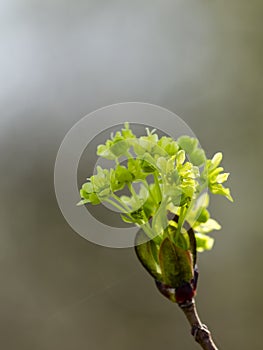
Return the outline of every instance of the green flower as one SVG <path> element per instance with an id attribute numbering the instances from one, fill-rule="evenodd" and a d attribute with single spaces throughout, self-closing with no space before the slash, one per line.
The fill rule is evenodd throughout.
<path id="1" fill-rule="evenodd" d="M 233 199 L 228 188 L 226 188 L 221 184 L 227 181 L 229 174 L 230 173 L 220 173 L 225 169 L 222 167 L 218 167 L 221 162 L 223 157 L 222 153 L 218 152 L 214 156 L 211 160 L 207 160 L 205 171 L 207 171 L 208 181 L 209 190 L 214 194 L 218 194 L 224 196 L 231 201 L 233 201 Z"/>
<path id="2" fill-rule="evenodd" d="M 124 127 L 121 131 L 117 131 L 114 136 L 113 132 L 111 135 L 111 139 L 107 140 L 105 144 L 99 145 L 97 148 L 97 155 L 107 159 L 113 160 L 117 160 L 119 157 L 127 155 L 131 146 L 133 145 L 133 140 L 137 138 L 129 128 L 129 124 L 127 121 L 124 125 Z"/>
<path id="3" fill-rule="evenodd" d="M 167 154 L 170 156 L 176 155 L 177 151 L 179 150 L 179 146 L 176 141 L 174 141 L 171 137 L 163 136 L 157 143 L 158 147 L 163 150 L 164 150 L 165 154 Z"/>
<path id="4" fill-rule="evenodd" d="M 137 138 L 130 129 L 129 123 L 125 123 L 124 128 L 114 134 L 103 144 L 98 146 L 97 155 L 115 161 L 111 169 L 103 169 L 97 166 L 97 173 L 90 177 L 80 190 L 81 201 L 77 204 L 85 204 L 90 203 L 94 205 L 106 201 L 120 210 L 123 220 L 142 227 L 148 237 L 161 242 L 169 230 L 169 239 L 175 244 L 186 250 L 187 244 L 182 244 L 185 233 L 184 222 L 187 220 L 196 233 L 197 250 L 211 249 L 214 240 L 206 234 L 220 228 L 219 224 L 211 218 L 207 209 L 209 202 L 209 195 L 203 196 L 204 190 L 209 189 L 212 194 L 220 194 L 232 201 L 229 189 L 222 186 L 228 177 L 229 173 L 222 173 L 223 168 L 219 166 L 222 159 L 222 153 L 217 153 L 211 160 L 206 158 L 204 150 L 200 148 L 197 139 L 187 136 L 181 136 L 177 141 L 167 136 L 159 137 L 155 130 L 146 129 L 146 135 Z M 178 216 L 178 222 L 170 224 L 166 216 L 168 209 Z M 140 192 L 136 193 L 133 185 L 140 182 Z M 128 190 L 130 195 L 122 193 L 123 189 Z M 126 165 L 122 163 L 126 158 Z"/>
<path id="5" fill-rule="evenodd" d="M 198 140 L 194 138 L 192 138 L 188 136 L 181 136 L 177 141 L 180 148 L 180 149 L 184 150 L 187 154 L 191 163 L 196 166 L 200 166 L 204 164 L 206 160 L 206 158 L 204 150 L 198 147 Z"/>
<path id="6" fill-rule="evenodd" d="M 89 181 L 88 182 L 83 184 L 81 189 L 80 191 L 80 195 L 82 199 L 83 200 L 78 203 L 79 205 L 83 204 L 90 203 L 94 205 L 99 203 L 110 196 L 111 192 L 110 181 L 110 171 L 107 169 L 102 169 L 99 165 L 97 168 L 97 174 L 92 176 L 88 179 Z"/>
<path id="7" fill-rule="evenodd" d="M 120 165 L 117 165 L 115 170 L 113 169 L 111 169 L 110 178 L 110 184 L 109 184 L 113 192 L 120 190 L 124 188 L 126 184 L 131 183 L 133 179 L 132 173 L 124 166 Z"/>

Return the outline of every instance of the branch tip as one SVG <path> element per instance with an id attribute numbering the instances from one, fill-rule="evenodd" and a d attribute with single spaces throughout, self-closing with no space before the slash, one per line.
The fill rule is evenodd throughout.
<path id="1" fill-rule="evenodd" d="M 218 350 L 218 349 L 214 343 L 212 338 L 211 333 L 206 325 L 202 324 L 196 310 L 195 301 L 192 299 L 183 304 L 179 304 L 179 306 L 182 310 L 187 318 L 191 326 L 191 333 L 193 336 L 196 342 L 200 344 L 201 347 L 205 350 Z"/>

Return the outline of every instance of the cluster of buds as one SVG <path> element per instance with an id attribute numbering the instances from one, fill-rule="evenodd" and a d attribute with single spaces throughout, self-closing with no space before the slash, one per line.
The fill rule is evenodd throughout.
<path id="1" fill-rule="evenodd" d="M 208 210 L 209 200 L 208 189 L 211 193 L 224 196 L 232 201 L 230 190 L 223 185 L 228 179 L 228 173 L 222 173 L 224 169 L 220 165 L 223 156 L 220 152 L 215 154 L 212 159 L 207 159 L 204 151 L 200 146 L 197 139 L 186 135 L 181 136 L 176 140 L 168 136 L 159 137 L 155 130 L 146 129 L 146 135 L 137 137 L 130 128 L 127 121 L 121 130 L 111 134 L 110 139 L 97 147 L 97 155 L 113 162 L 111 169 L 104 169 L 98 166 L 96 173 L 89 177 L 80 190 L 81 200 L 78 205 L 107 203 L 118 210 L 123 221 L 141 228 L 137 235 L 135 244 L 137 256 L 143 265 L 155 280 L 157 286 L 161 293 L 172 301 L 182 305 L 192 300 L 196 292 L 197 281 L 196 252 L 211 249 L 213 245 L 213 238 L 206 234 L 212 231 L 220 229 L 220 225 L 215 220 L 211 218 Z"/>

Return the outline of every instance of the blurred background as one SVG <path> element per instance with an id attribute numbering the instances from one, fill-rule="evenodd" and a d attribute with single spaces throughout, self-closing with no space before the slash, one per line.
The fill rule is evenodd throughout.
<path id="1" fill-rule="evenodd" d="M 209 326 L 220 349 L 262 349 L 263 300 L 261 296 L 263 288 L 261 262 L 263 239 L 261 227 L 262 163 L 262 141 L 263 1 L 168 0 L 162 1 L 91 0 L 87 1 L 47 0 L 6 0 L 0 2 L 0 154 L 1 166 L 0 187 L 1 203 L 0 218 L 0 348 L 7 350 L 75 350 L 89 349 L 93 350 L 176 349 L 199 349 L 190 335 L 187 322 L 182 312 L 159 294 L 152 280 L 136 259 L 133 249 L 113 249 L 101 247 L 84 240 L 69 227 L 58 208 L 53 187 L 53 170 L 57 151 L 65 134 L 79 120 L 93 110 L 114 103 L 132 101 L 153 103 L 169 109 L 180 116 L 192 128 L 209 156 L 220 149 L 224 154 L 224 168 L 232 173 L 229 181 L 235 201 L 233 205 L 222 197 L 213 198 L 211 205 L 212 214 L 224 228 L 212 235 L 217 238 L 213 251 L 199 255 L 200 276 L 197 301 L 202 321 Z"/>

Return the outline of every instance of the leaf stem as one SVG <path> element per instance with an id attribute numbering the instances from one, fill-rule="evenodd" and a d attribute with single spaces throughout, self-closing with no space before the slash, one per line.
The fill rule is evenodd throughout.
<path id="1" fill-rule="evenodd" d="M 112 194 L 111 196 L 119 203 L 123 206 L 124 210 L 122 208 L 122 212 L 124 213 L 127 213 L 131 211 L 131 209 L 122 201 L 121 200 L 118 196 L 113 193 Z"/>
<path id="2" fill-rule="evenodd" d="M 140 200 L 137 194 L 132 185 L 132 183 L 128 183 L 127 185 L 129 189 L 129 191 L 130 191 L 132 195 L 136 200 L 139 205 L 141 204 Z"/>
<path id="3" fill-rule="evenodd" d="M 122 213 L 129 214 L 127 213 L 125 208 L 120 206 L 120 205 L 109 198 L 108 198 L 103 201 L 107 202 L 119 210 L 120 210 L 121 214 Z"/>
<path id="4" fill-rule="evenodd" d="M 147 221 L 144 225 L 139 225 L 140 227 L 145 233 L 149 238 L 154 239 L 155 237 L 153 230 L 152 231 L 151 227 Z"/>
<path id="5" fill-rule="evenodd" d="M 144 185 L 148 193 L 148 194 L 158 207 L 158 205 L 159 203 L 157 198 L 154 197 L 151 190 L 149 185 L 147 181 L 146 180 L 142 180 L 142 185 Z"/>
<path id="6" fill-rule="evenodd" d="M 158 197 L 157 202 L 159 203 L 162 199 L 162 192 L 160 186 L 158 175 L 158 172 L 156 171 L 155 170 L 153 174 L 154 178 L 155 184 L 157 191 Z"/>
<path id="7" fill-rule="evenodd" d="M 177 242 L 180 232 L 181 234 L 181 229 L 183 225 L 186 214 L 186 210 L 185 206 L 184 206 L 180 208 L 180 212 L 178 221 L 177 230 L 176 229 L 174 240 L 175 238 L 175 242 Z"/>

